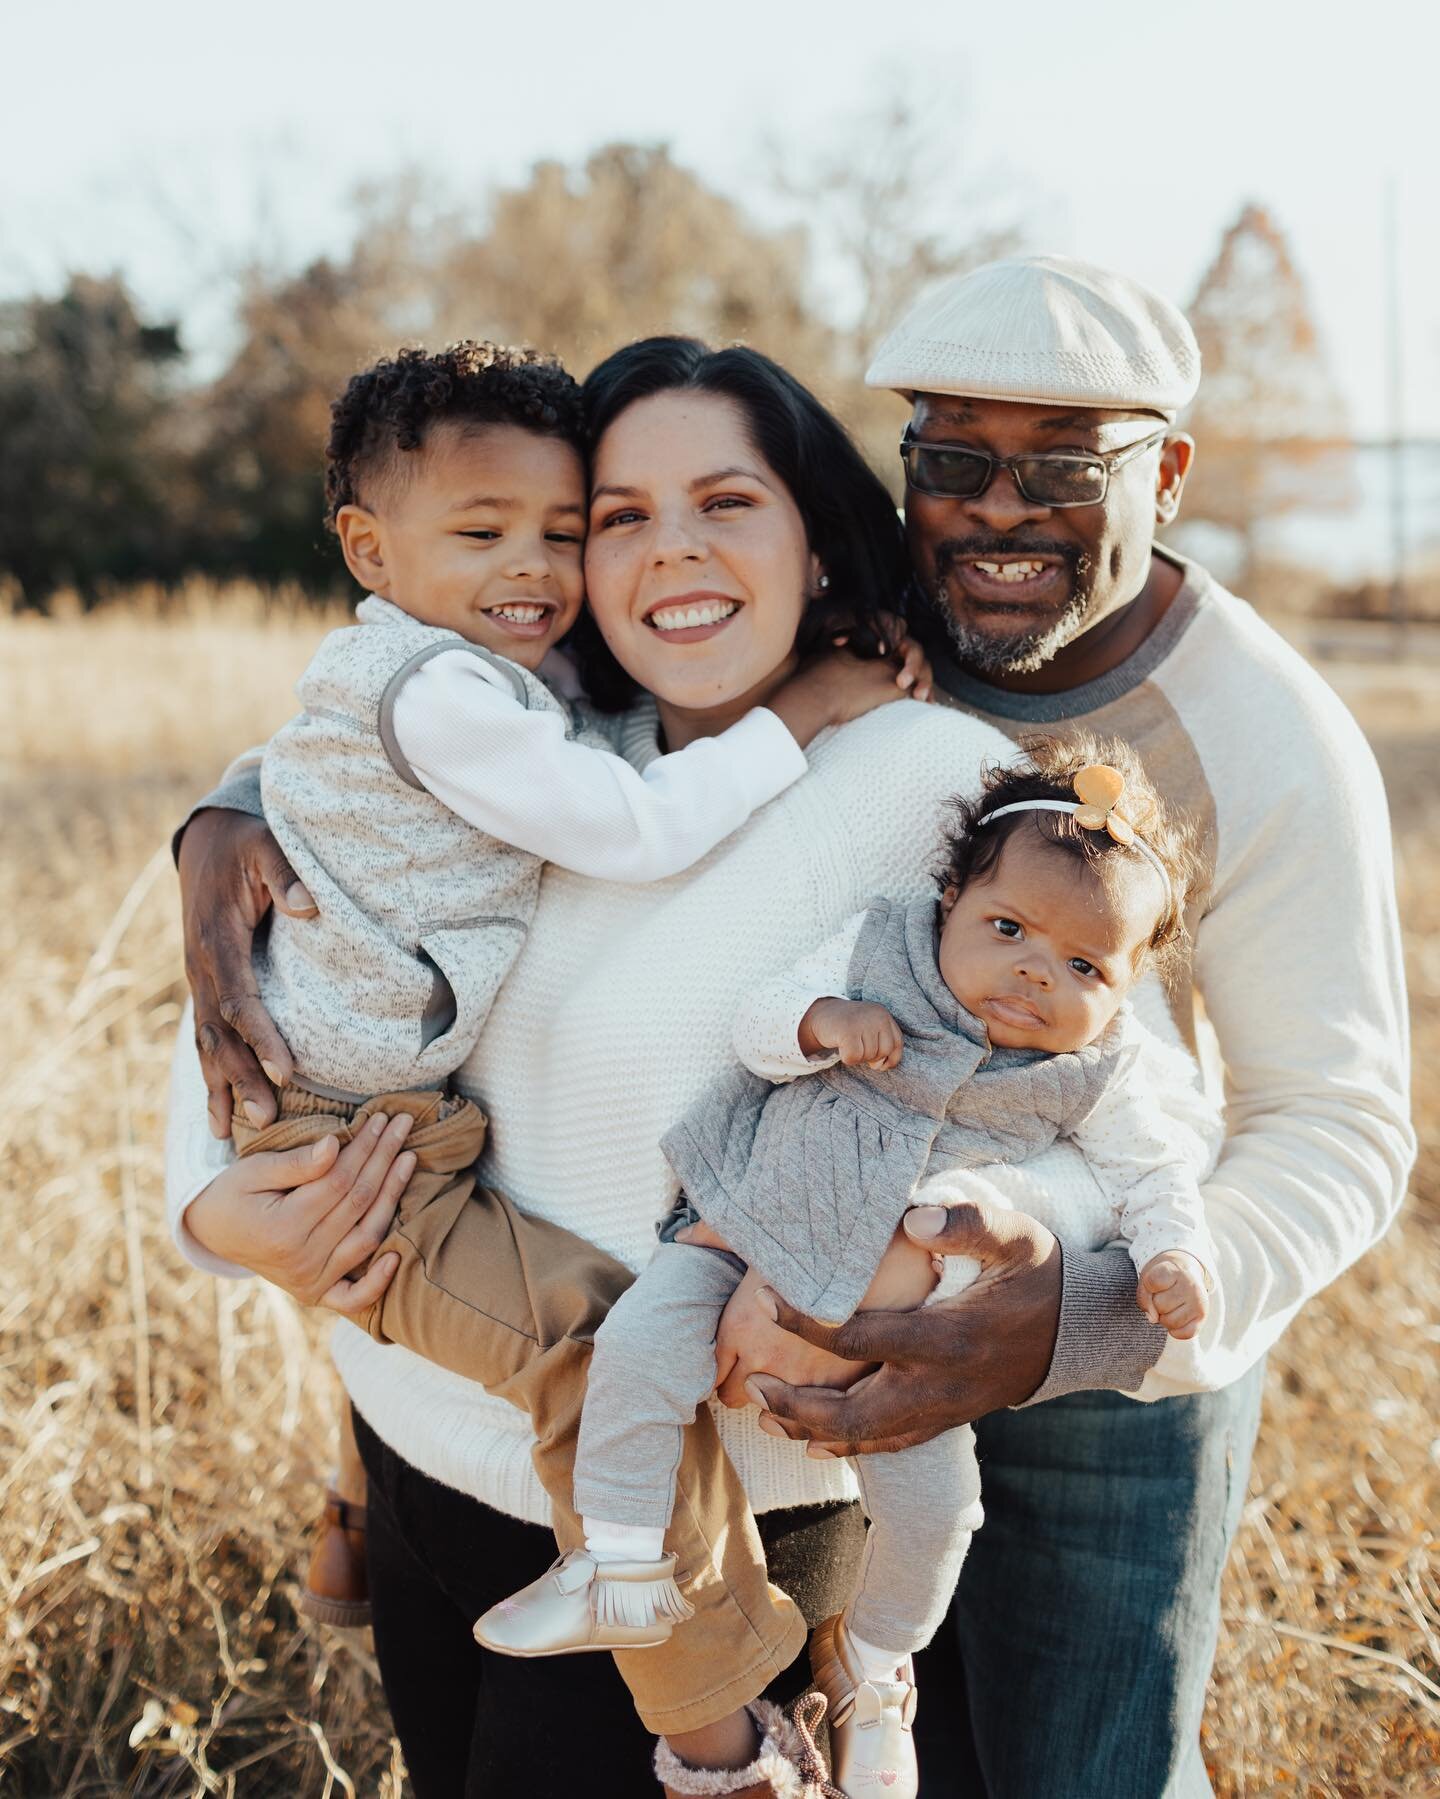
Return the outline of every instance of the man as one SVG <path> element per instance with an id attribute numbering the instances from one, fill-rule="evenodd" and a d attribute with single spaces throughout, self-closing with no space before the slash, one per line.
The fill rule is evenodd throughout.
<path id="1" fill-rule="evenodd" d="M 941 288 L 906 317 L 880 351 L 867 379 L 913 399 L 906 439 L 907 527 L 917 581 L 949 641 L 936 666 L 946 697 L 1014 735 L 1082 729 L 1129 739 L 1164 795 L 1201 824 L 1210 889 L 1193 916 L 1193 979 L 1169 995 L 1176 1034 L 1225 1062 L 1228 1139 L 1205 1196 L 1222 1272 L 1210 1320 L 1191 1344 L 1171 1342 L 1138 1311 L 1128 1254 L 1064 1249 L 1026 1213 L 1026 1170 L 999 1171 L 991 1184 L 1002 1200 L 912 1211 L 907 1229 L 918 1243 L 983 1263 L 976 1285 L 919 1313 L 859 1315 L 837 1331 L 815 1325 L 762 1295 L 734 1333 L 749 1345 L 721 1392 L 731 1404 L 762 1396 L 771 1430 L 813 1439 L 812 1453 L 886 1450 L 977 1420 L 986 1511 L 956 1597 L 953 1639 L 931 1651 L 918 1727 L 926 1796 L 987 1793 L 993 1799 L 1188 1799 L 1209 1792 L 1197 1732 L 1218 1623 L 1218 1583 L 1244 1495 L 1264 1354 L 1298 1308 L 1384 1232 L 1399 1202 L 1412 1156 L 1404 1001 L 1385 803 L 1374 761 L 1349 715 L 1319 679 L 1245 605 L 1153 541 L 1176 516 L 1194 446 L 1173 424 L 1199 381 L 1194 337 L 1176 309 L 1123 277 L 1057 258 L 996 263 Z M 221 1022 L 217 965 L 247 962 L 252 918 L 293 879 L 271 848 L 252 857 L 250 916 L 189 919 L 192 980 L 217 1103 L 228 1108 L 227 1079 L 262 1109 L 274 1104 L 242 1039 L 270 1041 L 274 1030 L 243 995 Z M 882 1367 L 845 1395 L 768 1377 L 759 1368 L 813 1381 L 809 1344 Z M 774 1329 L 757 1303 L 805 1340 Z"/>
<path id="2" fill-rule="evenodd" d="M 836 1331 L 801 1318 L 770 1294 L 761 1300 L 810 1344 L 883 1367 L 843 1395 L 750 1372 L 784 1367 L 784 1340 L 741 1361 L 721 1396 L 744 1403 L 743 1381 L 768 1409 L 767 1427 L 843 1453 L 891 1449 L 976 1420 L 986 1512 L 956 1595 L 953 1637 L 930 1650 L 918 1725 L 925 1794 L 1187 1799 L 1210 1791 L 1197 1736 L 1218 1626 L 1220 1576 L 1244 1496 L 1265 1353 L 1300 1306 L 1380 1236 L 1399 1205 L 1411 1160 L 1406 1025 L 1387 815 L 1377 768 L 1353 720 L 1315 674 L 1241 602 L 1153 540 L 1175 518 L 1195 446 L 1174 424 L 1199 382 L 1199 350 L 1179 311 L 1127 279 L 1065 258 L 997 262 L 944 285 L 907 315 L 880 349 L 866 379 L 913 401 L 903 443 L 907 531 L 917 582 L 950 640 L 935 667 L 945 697 L 1014 735 L 1084 730 L 1128 739 L 1167 798 L 1201 824 L 1208 891 L 1192 912 L 1193 978 L 1168 996 L 1179 1037 L 1224 1062 L 1227 1140 L 1204 1194 L 1222 1269 L 1212 1315 L 1194 1343 L 1172 1341 L 1138 1311 L 1127 1252 L 1072 1253 L 1026 1216 L 1026 1170 L 1007 1170 L 995 1184 L 1015 1211 L 974 1203 L 912 1211 L 906 1229 L 916 1241 L 984 1264 L 973 1289 L 916 1313 L 862 1313 Z"/>

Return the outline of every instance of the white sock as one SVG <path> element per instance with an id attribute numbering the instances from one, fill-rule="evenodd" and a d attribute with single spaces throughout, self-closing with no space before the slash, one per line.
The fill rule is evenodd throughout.
<path id="1" fill-rule="evenodd" d="M 597 1563 L 622 1561 L 657 1562 L 664 1555 L 664 1529 L 603 1521 L 584 1516 L 582 1520 L 586 1550 Z"/>
<path id="2" fill-rule="evenodd" d="M 846 1635 L 848 1644 L 860 1666 L 865 1679 L 873 1682 L 892 1683 L 904 1677 L 900 1669 L 907 1659 L 907 1654 L 882 1649 L 860 1638 L 847 1627 Z"/>

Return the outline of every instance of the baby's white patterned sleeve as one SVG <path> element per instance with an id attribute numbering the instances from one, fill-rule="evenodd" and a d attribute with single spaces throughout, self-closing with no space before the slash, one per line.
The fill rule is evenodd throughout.
<path id="1" fill-rule="evenodd" d="M 856 913 L 837 933 L 786 971 L 745 994 L 736 1012 L 732 1043 L 738 1059 L 753 1072 L 779 1085 L 834 1065 L 839 1058 L 833 1054 L 807 1059 L 798 1048 L 798 1027 L 815 1000 L 830 996 L 845 997 L 849 963 L 866 913 Z"/>
<path id="2" fill-rule="evenodd" d="M 1193 1109 L 1193 1094 L 1188 1087 L 1175 1093 L 1175 1116 L 1166 1110 L 1166 1089 L 1154 1085 L 1157 1063 L 1133 1037 L 1117 1072 L 1090 1113 L 1070 1133 L 1115 1210 L 1116 1238 L 1125 1242 L 1138 1273 L 1155 1256 L 1166 1250 L 1185 1250 L 1200 1260 L 1212 1289 L 1219 1265 L 1206 1221 L 1200 1183 L 1208 1171 L 1208 1146 L 1186 1120 Z"/>

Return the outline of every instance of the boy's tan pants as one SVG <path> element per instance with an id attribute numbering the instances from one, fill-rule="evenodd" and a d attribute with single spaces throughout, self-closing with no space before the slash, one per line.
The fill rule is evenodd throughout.
<path id="1" fill-rule="evenodd" d="M 406 1147 L 418 1157 L 388 1237 L 375 1254 L 398 1252 L 401 1260 L 385 1294 L 359 1321 L 377 1341 L 399 1343 L 529 1413 L 536 1437 L 533 1462 L 552 1504 L 554 1530 L 562 1551 L 581 1546 L 584 1532 L 572 1502 L 573 1460 L 594 1332 L 633 1277 L 625 1266 L 561 1227 L 522 1213 L 503 1195 L 476 1185 L 471 1168 L 483 1146 L 487 1120 L 472 1102 L 434 1092 L 388 1093 L 356 1107 L 290 1087 L 281 1092 L 277 1122 L 257 1130 L 236 1118 L 233 1139 L 240 1155 L 296 1148 L 333 1133 L 345 1145 L 375 1112 L 415 1117 Z M 674 1735 L 713 1723 L 758 1695 L 800 1653 L 807 1631 L 798 1607 L 767 1579 L 763 1551 L 742 1486 L 720 1443 L 709 1409 L 703 1406 L 684 1440 L 667 1547 L 676 1553 L 683 1591 L 697 1612 L 662 1649 L 616 1652 L 615 1660 L 647 1729 Z"/>

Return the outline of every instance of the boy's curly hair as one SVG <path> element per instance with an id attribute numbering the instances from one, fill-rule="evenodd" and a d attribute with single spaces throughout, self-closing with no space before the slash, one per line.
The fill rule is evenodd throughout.
<path id="1" fill-rule="evenodd" d="M 444 422 L 470 426 L 510 424 L 569 443 L 584 457 L 585 441 L 579 386 L 556 359 L 527 347 L 511 347 L 465 339 L 434 352 L 408 347 L 355 375 L 331 407 L 332 424 L 326 449 L 326 524 L 333 532 L 338 511 L 348 504 L 367 504 L 361 494 L 371 494 L 398 470 L 402 454 L 422 448 L 431 427 Z"/>
<path id="2" fill-rule="evenodd" d="M 1082 735 L 1063 740 L 1045 736 L 1026 736 L 1018 742 L 1025 761 L 985 769 L 980 792 L 974 799 L 954 799 L 942 836 L 942 854 L 934 873 L 940 888 L 961 890 L 993 873 L 1006 843 L 1020 830 L 1036 831 L 1061 852 L 1082 861 L 1104 881 L 1137 856 L 1103 830 L 1086 830 L 1068 813 L 1026 810 L 985 825 L 981 820 L 1004 805 L 1035 799 L 1075 800 L 1074 778 L 1088 764 L 1105 763 L 1122 773 L 1126 785 L 1118 809 L 1159 860 L 1170 880 L 1170 894 L 1146 946 L 1164 967 L 1177 955 L 1185 940 L 1184 908 L 1198 877 L 1199 865 L 1192 828 L 1164 805 L 1134 751 L 1121 740 Z"/>

